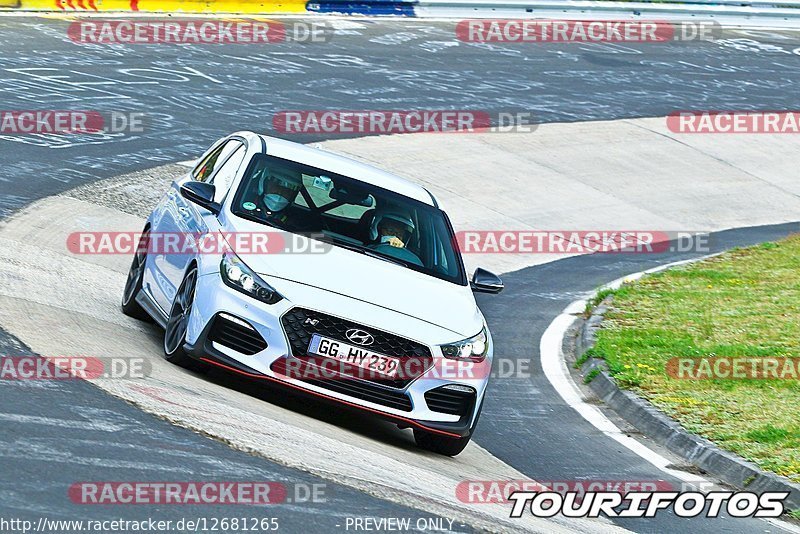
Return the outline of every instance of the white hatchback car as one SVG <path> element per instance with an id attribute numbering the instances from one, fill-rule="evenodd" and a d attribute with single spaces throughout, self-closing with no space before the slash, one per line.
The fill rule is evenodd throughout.
<path id="1" fill-rule="evenodd" d="M 496 293 L 504 288 L 499 278 L 479 268 L 468 281 L 451 224 L 432 194 L 422 187 L 385 172 L 326 151 L 249 132 L 239 132 L 217 141 L 186 176 L 175 181 L 148 219 L 141 246 L 132 263 L 121 306 L 127 315 L 154 319 L 165 328 L 164 350 L 168 361 L 194 368 L 217 366 L 246 377 L 278 383 L 339 404 L 373 413 L 412 430 L 419 447 L 454 456 L 465 448 L 477 423 L 490 375 L 493 352 L 491 336 L 472 291 Z M 195 238 L 193 247 L 164 245 L 175 235 Z M 200 237 L 217 235 L 227 247 L 198 246 Z"/>

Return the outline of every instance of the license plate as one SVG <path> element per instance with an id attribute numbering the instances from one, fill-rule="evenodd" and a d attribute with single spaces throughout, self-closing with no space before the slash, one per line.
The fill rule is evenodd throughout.
<path id="1" fill-rule="evenodd" d="M 313 334 L 308 350 L 310 354 L 318 355 L 353 365 L 390 378 L 396 377 L 400 364 L 399 359 L 373 352 L 367 349 L 318 335 Z"/>

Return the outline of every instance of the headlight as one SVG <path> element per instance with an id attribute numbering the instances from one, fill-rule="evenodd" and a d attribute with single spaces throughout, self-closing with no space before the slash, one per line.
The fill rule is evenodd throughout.
<path id="1" fill-rule="evenodd" d="M 457 360 L 469 360 L 479 362 L 484 360 L 488 352 L 488 336 L 485 326 L 482 331 L 477 335 L 459 342 L 449 344 L 441 345 L 441 349 L 445 357 Z"/>
<path id="2" fill-rule="evenodd" d="M 222 279 L 226 285 L 233 288 L 267 304 L 275 304 L 284 298 L 272 287 L 251 270 L 242 260 L 232 253 L 226 253 L 223 257 L 220 266 L 220 271 Z"/>

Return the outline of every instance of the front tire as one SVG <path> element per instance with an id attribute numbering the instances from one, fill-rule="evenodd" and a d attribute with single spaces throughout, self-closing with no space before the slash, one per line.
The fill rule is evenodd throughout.
<path id="1" fill-rule="evenodd" d="M 133 318 L 146 321 L 153 321 L 149 315 L 139 304 L 136 300 L 136 297 L 142 289 L 143 279 L 146 263 L 148 244 L 148 232 L 145 232 L 141 237 L 133 258 L 124 290 L 121 305 L 122 312 L 126 315 Z"/>
<path id="2" fill-rule="evenodd" d="M 195 292 L 197 281 L 197 267 L 192 267 L 185 276 L 177 292 L 171 308 L 164 335 L 164 351 L 166 360 L 181 367 L 196 371 L 203 371 L 207 368 L 201 363 L 195 360 L 184 350 L 183 346 L 186 341 L 186 334 L 188 329 L 189 319 L 194 301 Z"/>

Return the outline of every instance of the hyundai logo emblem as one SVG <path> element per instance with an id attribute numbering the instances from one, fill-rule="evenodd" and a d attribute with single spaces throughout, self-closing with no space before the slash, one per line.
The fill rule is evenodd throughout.
<path id="1" fill-rule="evenodd" d="M 374 341 L 373 336 L 367 332 L 363 330 L 357 329 L 348 329 L 345 334 L 348 339 L 353 342 L 360 345 L 365 346 L 371 345 Z"/>

